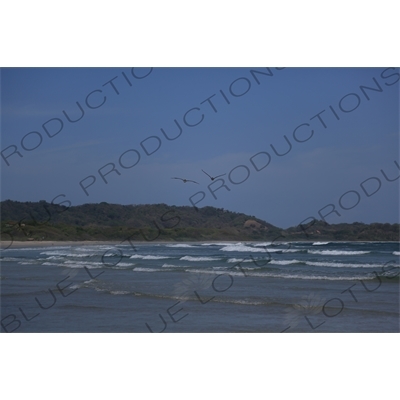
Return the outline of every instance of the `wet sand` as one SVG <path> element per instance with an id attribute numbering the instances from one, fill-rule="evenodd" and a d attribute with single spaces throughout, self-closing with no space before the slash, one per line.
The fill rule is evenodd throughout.
<path id="1" fill-rule="evenodd" d="M 2 241 L 1 244 L 1 248 L 5 249 L 6 248 L 13 248 L 36 247 L 40 247 L 63 246 L 71 246 L 76 245 L 80 246 L 87 245 L 116 245 L 122 243 L 119 241 L 14 241 L 10 246 L 10 242 Z"/>

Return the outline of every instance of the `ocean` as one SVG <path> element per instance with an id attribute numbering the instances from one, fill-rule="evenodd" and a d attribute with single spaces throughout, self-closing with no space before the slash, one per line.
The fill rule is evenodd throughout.
<path id="1" fill-rule="evenodd" d="M 399 332 L 399 242 L 302 242 L 273 243 L 268 242 L 170 243 L 135 243 L 131 245 L 100 245 L 86 244 L 33 247 L 28 242 L 24 248 L 10 248 L 1 252 L 1 332 L 8 332 L 225 332 L 283 332 Z"/>

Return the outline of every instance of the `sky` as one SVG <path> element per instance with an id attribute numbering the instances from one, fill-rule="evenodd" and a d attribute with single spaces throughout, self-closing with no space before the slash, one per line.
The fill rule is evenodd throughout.
<path id="1" fill-rule="evenodd" d="M 399 222 L 399 149 L 399 68 L 293 68 L 267 67 L 229 68 L 89 68 L 1 68 L 1 200 L 69 202 L 73 205 L 104 202 L 119 204 L 155 204 L 212 206 L 255 216 L 281 228 L 297 225 L 308 218 L 325 219 L 327 223 L 358 222 Z M 213 182 L 201 170 L 212 176 L 225 174 Z M 199 183 L 183 182 L 173 177 L 189 179 Z"/>

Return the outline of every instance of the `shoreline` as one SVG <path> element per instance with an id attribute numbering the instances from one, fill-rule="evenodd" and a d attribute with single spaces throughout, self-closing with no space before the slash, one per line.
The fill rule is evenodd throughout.
<path id="1" fill-rule="evenodd" d="M 100 245 L 110 245 L 115 246 L 127 243 L 119 241 L 113 241 L 109 240 L 107 241 L 13 241 L 10 246 L 9 242 L 4 241 L 0 241 L 0 247 L 3 251 L 15 248 L 34 247 L 70 246 Z M 132 241 L 132 244 L 142 245 L 155 244 L 184 244 L 207 243 L 219 243 L 223 242 L 228 244 L 241 242 L 246 243 L 258 243 L 269 242 L 268 240 L 256 241 L 246 241 L 248 240 L 240 241 L 236 240 L 232 241 L 222 240 L 218 240 L 186 241 L 179 242 L 175 241 L 156 241 Z M 332 243 L 346 243 L 350 242 L 359 243 L 380 243 L 384 242 L 389 243 L 399 243 L 399 241 L 359 241 L 345 240 L 341 241 L 329 240 L 322 241 L 314 240 L 296 240 L 292 241 L 277 241 L 274 243 L 294 243 L 298 242 L 311 243 L 325 242 Z"/>
<path id="2" fill-rule="evenodd" d="M 8 248 L 3 250 L 15 248 L 32 247 L 40 247 L 63 246 L 74 246 L 97 245 L 112 245 L 116 246 L 122 244 L 129 245 L 128 241 L 123 242 L 119 241 L 114 241 L 108 240 L 110 241 L 13 241 L 10 246 L 9 242 L 4 242 L 4 247 L 9 246 Z M 172 241 L 159 241 L 155 240 L 153 241 L 132 241 L 132 244 L 142 245 L 145 244 L 179 244 L 202 243 L 218 243 L 222 242 L 229 243 L 238 243 L 238 240 L 232 241 L 217 240 L 213 241 L 184 241 L 180 242 Z M 3 241 L 0 241 L 1 248 L 3 248 Z"/>

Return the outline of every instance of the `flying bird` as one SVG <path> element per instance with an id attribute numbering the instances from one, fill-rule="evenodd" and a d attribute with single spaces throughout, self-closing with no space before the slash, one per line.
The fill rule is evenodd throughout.
<path id="1" fill-rule="evenodd" d="M 201 171 L 204 173 L 213 181 L 217 178 L 223 176 L 227 174 L 223 174 L 213 177 L 211 176 L 203 170 Z"/>
<path id="2" fill-rule="evenodd" d="M 192 182 L 196 184 L 200 184 L 198 182 L 191 180 L 181 178 L 177 177 L 174 177 L 170 179 L 176 179 L 181 180 L 185 183 L 190 182 Z"/>

